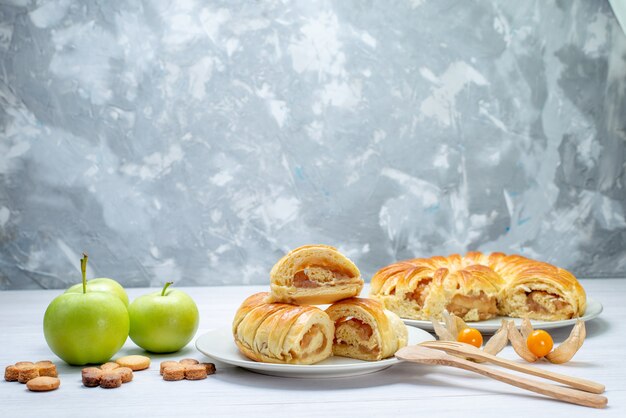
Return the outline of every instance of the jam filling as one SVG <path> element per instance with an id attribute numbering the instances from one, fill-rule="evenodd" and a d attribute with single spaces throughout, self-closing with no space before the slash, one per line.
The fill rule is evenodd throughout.
<path id="1" fill-rule="evenodd" d="M 541 290 L 534 290 L 527 293 L 526 296 L 526 302 L 529 310 L 533 312 L 544 313 L 550 313 L 550 309 L 545 306 L 545 297 L 549 297 L 549 299 L 553 306 L 555 311 L 560 311 L 565 309 L 568 305 L 561 297 L 555 294 L 551 293 Z M 544 303 L 541 303 L 540 299 L 544 299 Z"/>
<path id="2" fill-rule="evenodd" d="M 482 290 L 478 295 L 474 295 L 470 296 L 458 294 L 453 297 L 451 301 L 446 307 L 448 311 L 462 318 L 472 309 L 476 309 L 480 320 L 488 319 L 494 317 L 497 313 L 497 309 L 496 298 L 487 296 Z"/>
<path id="3" fill-rule="evenodd" d="M 429 286 L 433 279 L 424 279 L 419 282 L 414 291 L 405 295 L 406 300 L 414 301 L 420 308 L 423 307 L 425 300 L 428 295 L 429 290 Z"/>

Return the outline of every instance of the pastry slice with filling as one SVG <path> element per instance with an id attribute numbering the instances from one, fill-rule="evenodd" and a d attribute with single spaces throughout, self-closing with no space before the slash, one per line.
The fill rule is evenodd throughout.
<path id="1" fill-rule="evenodd" d="M 275 264 L 270 273 L 271 287 L 270 302 L 278 302 L 304 305 L 313 304 L 329 304 L 342 299 L 359 295 L 364 283 L 355 264 L 333 247 L 322 245 L 308 245 L 290 251 Z"/>
<path id="2" fill-rule="evenodd" d="M 380 360 L 394 355 L 397 350 L 407 345 L 408 333 L 405 325 L 397 315 L 386 309 L 377 300 L 361 298 L 349 298 L 336 303 L 327 308 L 326 312 L 335 323 L 335 334 L 333 348 L 334 355 L 372 361 Z"/>
<path id="3" fill-rule="evenodd" d="M 495 317 L 498 313 L 498 299 L 503 281 L 501 277 L 488 267 L 480 265 L 470 265 L 461 270 L 455 271 L 442 278 L 443 299 L 435 301 L 429 307 L 434 316 L 439 318 L 444 309 L 467 321 L 481 321 Z"/>
<path id="4" fill-rule="evenodd" d="M 403 263 L 398 263 L 376 273 L 372 279 L 370 297 L 379 301 L 388 309 L 405 318 L 424 320 L 429 320 L 429 313 L 425 308 L 429 303 L 429 299 L 433 298 L 435 293 L 441 290 L 435 287 L 433 281 L 442 272 L 430 266 L 416 265 L 410 261 Z"/>
<path id="5" fill-rule="evenodd" d="M 546 263 L 537 262 L 528 263 L 505 283 L 502 293 L 500 307 L 501 314 L 509 316 L 552 321 L 569 319 L 584 315 L 586 307 L 586 296 L 585 291 L 573 275 L 565 270 Z"/>

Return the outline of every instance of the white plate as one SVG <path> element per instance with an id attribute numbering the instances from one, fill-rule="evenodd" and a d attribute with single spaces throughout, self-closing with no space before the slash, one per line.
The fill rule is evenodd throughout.
<path id="1" fill-rule="evenodd" d="M 522 318 L 496 317 L 488 320 L 477 322 L 468 322 L 467 325 L 482 332 L 493 333 L 500 328 L 502 319 L 512 319 L 516 325 L 521 325 Z M 548 321 L 531 320 L 533 327 L 541 329 L 550 329 L 562 327 L 574 324 L 577 319 L 567 319 L 569 320 Z M 602 304 L 588 297 L 586 311 L 584 316 L 580 318 L 584 321 L 593 319 L 599 316 L 603 309 Z M 433 327 L 431 321 L 417 320 L 402 318 L 403 322 L 408 325 L 431 331 L 433 331 Z"/>
<path id="2" fill-rule="evenodd" d="M 210 331 L 198 337 L 195 344 L 197 349 L 204 354 L 216 360 L 229 364 L 241 367 L 257 373 L 283 377 L 310 378 L 330 378 L 352 376 L 371 373 L 385 369 L 401 361 L 394 357 L 378 361 L 371 362 L 334 356 L 319 363 L 311 365 L 276 364 L 252 361 L 239 352 L 234 342 L 231 329 L 224 328 Z M 409 345 L 417 344 L 421 342 L 435 340 L 428 332 L 416 328 L 408 327 Z"/>

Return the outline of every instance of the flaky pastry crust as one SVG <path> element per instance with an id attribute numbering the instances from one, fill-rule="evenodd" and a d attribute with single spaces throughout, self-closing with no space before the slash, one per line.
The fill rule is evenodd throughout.
<path id="1" fill-rule="evenodd" d="M 312 364 L 323 360 L 332 355 L 332 347 L 334 335 L 334 323 L 325 312 L 318 308 L 311 306 L 301 306 L 278 303 L 266 303 L 269 293 L 258 293 L 247 298 L 242 304 L 235 315 L 232 328 L 236 345 L 243 354 L 254 361 L 274 363 L 301 364 Z"/>
<path id="2" fill-rule="evenodd" d="M 334 355 L 372 361 L 380 360 L 394 355 L 397 350 L 407 345 L 408 333 L 405 325 L 395 313 L 385 309 L 382 304 L 375 300 L 364 298 L 350 298 L 335 303 L 325 310 L 334 322 L 335 328 L 335 341 L 332 349 Z"/>
<path id="3" fill-rule="evenodd" d="M 446 257 L 419 258 L 397 262 L 381 269 L 372 278 L 370 296 L 380 301 L 388 309 L 405 318 L 427 320 L 432 317 L 440 318 L 443 311 L 447 310 L 467 321 L 480 321 L 500 315 L 552 321 L 583 316 L 586 306 L 586 296 L 583 288 L 571 273 L 555 266 L 518 255 L 508 255 L 501 253 L 484 254 L 480 252 L 470 252 L 463 256 L 456 254 Z"/>
<path id="4" fill-rule="evenodd" d="M 307 245 L 292 250 L 280 259 L 273 267 L 270 273 L 270 280 L 271 294 L 267 301 L 302 305 L 329 304 L 339 300 L 359 295 L 364 283 L 359 271 L 355 264 L 333 247 L 324 245 Z"/>

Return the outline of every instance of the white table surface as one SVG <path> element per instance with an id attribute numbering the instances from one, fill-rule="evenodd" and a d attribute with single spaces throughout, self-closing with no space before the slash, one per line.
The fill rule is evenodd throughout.
<path id="1" fill-rule="evenodd" d="M 44 339 L 42 328 L 43 315 L 48 304 L 61 290 L 15 291 L 0 291 L 0 364 L 2 368 L 19 361 L 49 359 L 56 363 L 60 373 L 61 387 L 55 391 L 43 393 L 31 393 L 22 384 L 0 381 L 0 417 L 72 417 L 176 416 L 180 418 L 194 416 L 322 416 L 337 414 L 341 416 L 422 417 L 525 417 L 534 416 L 561 417 L 626 416 L 626 279 L 594 279 L 582 281 L 588 295 L 604 304 L 604 311 L 600 317 L 587 323 L 587 341 L 572 361 L 564 365 L 540 363 L 536 366 L 562 373 L 598 381 L 606 385 L 609 408 L 599 410 L 566 404 L 457 369 L 401 363 L 383 371 L 358 377 L 331 379 L 299 379 L 272 377 L 217 363 L 217 373 L 202 381 L 164 382 L 159 375 L 159 363 L 164 360 L 191 357 L 206 360 L 195 348 L 193 341 L 184 350 L 172 355 L 152 355 L 152 367 L 148 370 L 135 373 L 134 381 L 114 390 L 82 387 L 79 368 L 66 365 L 49 350 Z M 265 286 L 241 286 L 237 287 L 204 287 L 184 288 L 197 302 L 201 316 L 198 336 L 211 329 L 229 326 L 235 311 L 243 299 L 254 292 L 267 290 Z M 129 339 L 118 355 L 142 353 Z M 550 331 L 557 343 L 565 339 L 571 330 L 567 329 Z M 499 356 L 521 361 L 509 346 Z M 149 289 L 127 289 L 131 299 L 145 293 Z"/>

